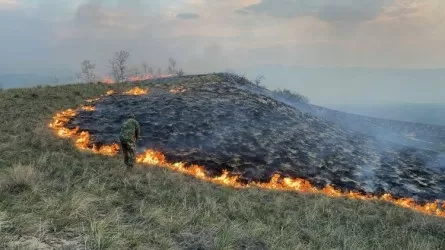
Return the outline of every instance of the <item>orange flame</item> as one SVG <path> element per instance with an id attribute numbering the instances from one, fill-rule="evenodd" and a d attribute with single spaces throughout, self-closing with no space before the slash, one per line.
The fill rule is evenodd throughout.
<path id="1" fill-rule="evenodd" d="M 195 165 L 188 166 L 182 162 L 171 163 L 167 161 L 165 156 L 160 152 L 152 150 L 148 150 L 136 157 L 136 162 L 141 164 L 150 165 L 154 165 L 166 168 L 185 174 L 193 176 L 199 179 L 217 184 L 239 188 L 255 187 L 274 190 L 300 192 L 326 195 L 330 197 L 342 197 L 351 199 L 368 200 L 377 200 L 389 202 L 396 205 L 414 210 L 425 214 L 438 216 L 445 218 L 445 204 L 440 206 L 441 201 L 430 202 L 422 205 L 418 204 L 411 198 L 394 198 L 389 194 L 385 194 L 379 197 L 368 194 L 362 194 L 354 191 L 344 192 L 330 185 L 320 189 L 315 187 L 307 180 L 299 178 L 284 177 L 278 174 L 273 175 L 269 182 L 264 183 L 258 182 L 251 182 L 247 184 L 242 184 L 239 180 L 239 176 L 235 175 L 230 175 L 229 171 L 223 171 L 221 176 L 212 177 L 207 174 L 203 166 Z"/>
<path id="2" fill-rule="evenodd" d="M 101 99 L 99 98 L 96 98 L 92 99 L 87 99 L 86 102 L 90 103 L 95 102 Z"/>
<path id="3" fill-rule="evenodd" d="M 94 111 L 97 109 L 93 106 L 82 106 L 81 109 L 85 111 Z"/>
<path id="4" fill-rule="evenodd" d="M 78 127 L 74 128 L 76 129 L 61 128 L 57 130 L 57 135 L 63 138 L 69 138 L 75 135 L 78 131 Z"/>
<path id="5" fill-rule="evenodd" d="M 109 156 L 113 156 L 117 154 L 120 149 L 117 144 L 98 146 L 90 143 L 90 134 L 85 131 L 79 131 L 79 127 L 72 129 L 66 127 L 67 123 L 73 118 L 77 115 L 79 110 L 94 111 L 96 107 L 92 106 L 81 106 L 78 110 L 69 109 L 56 113 L 53 117 L 51 122 L 49 123 L 49 127 L 55 131 L 56 135 L 62 138 L 73 138 L 74 144 L 77 148 L 85 151 L 89 151 L 93 153 L 98 154 Z M 92 99 L 90 100 L 94 101 L 99 100 L 100 98 Z"/>
<path id="6" fill-rule="evenodd" d="M 169 92 L 174 94 L 178 93 L 182 93 L 186 91 L 184 87 L 182 86 L 178 86 L 180 87 L 176 87 L 169 90 Z"/>
<path id="7" fill-rule="evenodd" d="M 144 95 L 148 94 L 148 89 L 142 89 L 138 87 L 134 87 L 136 88 L 131 89 L 128 91 L 124 92 L 124 94 L 129 95 Z"/>
<path id="8" fill-rule="evenodd" d="M 111 77 L 107 76 L 102 80 L 103 83 L 110 84 L 114 84 L 115 82 Z"/>
<path id="9" fill-rule="evenodd" d="M 111 145 L 106 145 L 99 147 L 98 146 L 93 144 L 92 147 L 89 147 L 90 143 L 90 135 L 88 132 L 84 131 L 79 134 L 76 139 L 75 142 L 75 146 L 80 149 L 85 151 L 89 151 L 93 153 L 98 154 L 109 156 L 113 156 L 117 154 L 118 153 L 120 148 L 119 147 L 116 143 Z"/>
<path id="10" fill-rule="evenodd" d="M 131 76 L 127 79 L 131 82 L 135 81 L 139 81 L 155 79 L 156 77 L 153 75 L 148 74 L 145 74 L 141 75 Z"/>
<path id="11" fill-rule="evenodd" d="M 186 166 L 186 164 L 182 162 L 170 163 L 167 161 L 165 156 L 160 152 L 152 150 L 146 150 L 145 152 L 137 156 L 136 157 L 136 162 L 139 163 L 149 165 L 155 165 L 161 167 L 168 168 L 175 171 L 185 174 L 194 176 L 197 178 L 202 180 L 216 183 L 239 188 L 243 187 L 241 183 L 238 182 L 238 176 L 229 176 L 229 172 L 224 172 L 222 176 L 218 177 L 209 177 L 206 173 L 204 167 L 198 165 Z"/>
<path id="12" fill-rule="evenodd" d="M 65 125 L 69 120 L 77 115 L 77 111 L 70 109 L 67 110 L 58 113 L 53 117 L 53 121 L 49 124 L 49 127 L 55 129 L 60 137 L 67 138 L 65 137 L 70 137 L 78 132 L 78 128 L 72 129 L 66 128 Z"/>
<path id="13" fill-rule="evenodd" d="M 222 175 L 218 176 L 210 176 L 206 171 L 204 167 L 199 165 L 189 165 L 183 162 L 169 162 L 163 153 L 153 150 L 147 150 L 136 156 L 136 162 L 140 164 L 167 168 L 185 174 L 193 176 L 201 180 L 221 185 L 228 186 L 235 188 L 245 188 L 254 187 L 273 190 L 298 192 L 303 193 L 322 194 L 331 197 L 339 197 L 369 201 L 371 200 L 384 201 L 425 214 L 445 218 L 445 203 L 438 200 L 423 204 L 418 204 L 411 198 L 395 198 L 389 193 L 379 196 L 368 194 L 362 194 L 354 191 L 344 192 L 330 185 L 328 185 L 322 189 L 315 187 L 307 180 L 300 178 L 285 177 L 275 173 L 267 183 L 257 182 L 250 182 L 246 184 L 240 182 L 240 176 L 231 174 L 227 171 L 223 171 Z M 78 114 L 77 110 L 69 109 L 55 114 L 52 121 L 49 125 L 56 133 L 59 137 L 66 138 L 72 138 L 75 146 L 79 149 L 97 154 L 109 156 L 116 156 L 120 148 L 116 143 L 111 145 L 106 145 L 99 147 L 95 145 L 90 146 L 90 134 L 84 130 L 79 133 L 79 128 L 70 129 L 65 127 L 69 120 Z"/>
<path id="14" fill-rule="evenodd" d="M 93 145 L 92 152 L 98 154 L 109 156 L 113 156 L 117 154 L 119 152 L 120 148 L 118 144 L 115 143 L 111 145 L 104 145 L 100 147 L 98 147 L 95 145 Z"/>

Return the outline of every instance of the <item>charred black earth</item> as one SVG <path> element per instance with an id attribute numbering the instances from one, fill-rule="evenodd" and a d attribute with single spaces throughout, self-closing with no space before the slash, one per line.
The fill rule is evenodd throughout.
<path id="1" fill-rule="evenodd" d="M 419 201 L 432 201 L 436 199 L 445 199 L 445 166 L 441 153 L 437 150 L 413 147 L 385 140 L 345 127 L 331 119 L 326 119 L 258 92 L 250 90 L 251 84 L 233 75 L 220 74 L 213 77 L 201 76 L 188 76 L 183 78 L 142 83 L 151 90 L 148 95 L 130 96 L 117 94 L 105 97 L 94 104 L 97 109 L 93 112 L 83 111 L 69 122 L 69 127 L 79 126 L 81 130 L 89 131 L 95 144 L 118 142 L 120 126 L 128 113 L 133 112 L 141 123 L 142 131 L 142 138 L 138 143 L 138 152 L 149 148 L 162 151 L 169 161 L 182 161 L 193 164 L 204 165 L 209 174 L 220 175 L 223 169 L 241 175 L 243 180 L 268 181 L 275 172 L 286 176 L 307 178 L 314 186 L 323 187 L 330 184 L 338 188 L 376 194 L 389 193 L 397 197 L 413 197 Z M 183 86 L 186 92 L 170 93 L 170 88 Z"/>

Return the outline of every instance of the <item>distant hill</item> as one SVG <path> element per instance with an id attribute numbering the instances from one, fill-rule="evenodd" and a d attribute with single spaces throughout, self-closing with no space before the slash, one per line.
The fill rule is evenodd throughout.
<path id="1" fill-rule="evenodd" d="M 354 105 L 359 104 L 392 103 L 444 103 L 445 84 L 442 82 L 445 77 L 445 69 L 384 69 L 362 68 L 317 68 L 289 67 L 273 65 L 260 66 L 236 70 L 237 73 L 246 74 L 250 79 L 254 79 L 258 75 L 264 75 L 265 79 L 262 83 L 271 89 L 280 88 L 290 89 L 309 97 L 312 103 L 324 106 L 332 104 L 350 104 Z"/>
<path id="2" fill-rule="evenodd" d="M 28 74 L 0 74 L 0 88 L 6 89 L 11 88 L 17 88 L 30 87 L 40 85 L 57 85 L 62 84 L 71 83 L 75 81 L 73 77 L 67 76 L 50 76 L 46 75 Z"/>
<path id="3" fill-rule="evenodd" d="M 386 119 L 398 120 L 403 121 L 445 126 L 445 104 L 423 104 L 408 103 L 404 104 L 393 104 L 357 105 L 329 105 L 330 108 L 350 113 Z"/>

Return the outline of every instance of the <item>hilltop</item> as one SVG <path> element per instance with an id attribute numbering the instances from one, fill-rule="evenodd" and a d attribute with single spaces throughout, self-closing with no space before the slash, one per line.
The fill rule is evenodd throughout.
<path id="1" fill-rule="evenodd" d="M 237 151 L 258 154 L 257 147 L 246 144 L 251 150 L 235 148 L 253 140 L 243 140 L 245 130 L 251 134 L 269 127 L 270 135 L 255 139 L 271 151 L 260 152 L 266 162 L 262 165 L 253 158 L 250 166 L 229 165 L 234 170 L 254 174 L 245 178 L 270 178 L 271 171 L 261 166 L 273 166 L 284 174 L 303 177 L 326 175 L 325 180 L 332 181 L 333 168 L 327 165 L 317 173 L 308 173 L 321 157 L 311 154 L 333 150 L 333 162 L 345 161 L 344 166 L 355 167 L 355 160 L 373 159 L 380 143 L 371 136 L 352 132 L 333 122 L 310 114 L 280 101 L 241 88 L 249 86 L 239 78 L 227 78 L 224 73 L 164 79 L 117 85 L 95 84 L 82 84 L 24 89 L 12 89 L 0 92 L 0 110 L 3 120 L 0 129 L 0 164 L 1 168 L 0 217 L 0 246 L 6 248 L 38 245 L 43 249 L 50 248 L 125 249 L 129 248 L 144 249 L 278 249 L 338 248 L 351 249 L 440 248 L 444 243 L 445 224 L 442 219 L 421 214 L 382 202 L 350 200 L 309 194 L 290 193 L 255 189 L 236 189 L 218 186 L 160 168 L 139 168 L 127 174 L 120 159 L 91 154 L 77 150 L 71 141 L 57 138 L 47 126 L 56 112 L 85 104 L 85 100 L 99 96 L 110 90 L 120 93 L 136 85 L 158 91 L 171 86 L 185 86 L 190 91 L 164 98 L 141 99 L 133 105 L 144 104 L 150 112 L 144 125 L 151 126 L 146 139 L 140 146 L 150 146 L 165 150 L 168 157 L 197 161 L 206 155 L 217 155 L 210 159 L 224 161 Z M 100 112 L 88 113 L 84 112 L 74 121 L 98 136 L 94 140 L 105 142 L 115 134 L 114 122 L 104 122 L 104 118 L 118 119 Z M 210 127 L 223 122 L 228 122 L 236 118 L 237 125 L 250 126 L 244 129 L 227 131 L 214 128 L 205 131 L 205 121 Z M 206 154 L 177 153 L 179 149 L 191 149 L 204 144 L 198 139 L 206 139 Z M 284 148 L 292 147 L 292 141 L 298 141 L 300 155 L 281 155 Z M 102 105 L 128 102 L 116 95 L 95 105 L 99 110 Z M 87 122 L 95 120 L 107 125 L 108 135 L 98 133 L 98 125 Z M 212 137 L 200 137 L 195 134 L 187 135 L 184 131 L 213 132 Z M 428 149 L 416 149 L 415 155 L 433 156 L 435 151 Z M 290 160 L 285 164 L 273 161 L 275 156 Z M 400 154 L 387 142 L 389 154 Z M 195 143 L 183 146 L 184 137 Z M 295 168 L 295 160 L 307 160 Z M 258 112 L 245 116 L 255 106 Z M 184 119 L 178 120 L 174 112 L 183 115 Z M 432 173 L 423 173 L 432 178 L 440 178 Z M 157 138 L 158 145 L 149 145 Z M 193 117 L 199 112 L 203 117 Z M 257 123 L 247 123 L 254 118 Z M 224 108 L 216 109 L 226 102 Z M 153 124 L 155 118 L 160 124 Z M 168 134 L 171 141 L 165 141 Z M 227 99 L 230 92 L 232 99 Z"/>
<path id="2" fill-rule="evenodd" d="M 118 143 L 120 127 L 129 112 L 134 113 L 141 124 L 143 137 L 137 142 L 141 153 L 146 149 L 156 150 L 165 155 L 168 162 L 185 162 L 190 164 L 203 166 L 208 176 L 219 176 L 225 171 L 238 175 L 245 182 L 266 182 L 272 179 L 274 174 L 307 180 L 316 187 L 321 189 L 329 185 L 341 190 L 382 195 L 386 193 L 399 197 L 416 199 L 422 201 L 433 201 L 437 199 L 445 200 L 445 173 L 441 170 L 442 166 L 437 152 L 397 144 L 355 131 L 345 126 L 347 119 L 335 120 L 313 115 L 280 101 L 280 94 L 274 98 L 250 90 L 256 86 L 236 76 L 222 74 L 220 82 L 192 82 L 185 84 L 170 83 L 156 84 L 138 95 L 133 95 L 114 93 L 88 104 L 94 106 L 94 110 L 83 110 L 67 123 L 67 129 L 79 127 L 79 131 L 88 131 L 93 138 L 91 143 L 100 145 Z"/>

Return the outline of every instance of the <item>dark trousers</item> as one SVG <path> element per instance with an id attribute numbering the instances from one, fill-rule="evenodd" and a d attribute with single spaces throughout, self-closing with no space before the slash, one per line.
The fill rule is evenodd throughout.
<path id="1" fill-rule="evenodd" d="M 121 144 L 122 150 L 124 157 L 124 163 L 128 166 L 126 167 L 131 168 L 134 166 L 135 160 L 136 147 L 135 142 L 124 140 L 121 139 Z"/>

